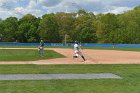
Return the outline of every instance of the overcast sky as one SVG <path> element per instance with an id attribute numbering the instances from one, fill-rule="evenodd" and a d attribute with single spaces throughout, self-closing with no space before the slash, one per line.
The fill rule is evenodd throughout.
<path id="1" fill-rule="evenodd" d="M 125 11 L 126 11 L 130 10 L 139 5 L 140 5 L 140 0 L 0 0 L 0 18 L 4 19 L 10 16 L 15 16 L 19 18 L 23 17 L 22 16 L 27 14 L 30 13 L 36 16 L 36 17 L 40 17 L 44 14 L 48 13 L 63 12 L 72 12 L 76 11 L 80 9 L 83 9 L 89 12 L 94 12 L 95 14 L 102 13 L 113 13 L 117 14 L 122 13 Z"/>

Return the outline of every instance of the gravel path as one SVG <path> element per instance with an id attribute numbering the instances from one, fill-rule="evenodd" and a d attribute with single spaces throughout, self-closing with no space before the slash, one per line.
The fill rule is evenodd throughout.
<path id="1" fill-rule="evenodd" d="M 99 74 L 95 73 L 97 74 L 0 74 L 0 80 L 50 80 L 65 79 L 121 79 L 121 77 L 117 75 L 110 73 L 97 73 Z"/>

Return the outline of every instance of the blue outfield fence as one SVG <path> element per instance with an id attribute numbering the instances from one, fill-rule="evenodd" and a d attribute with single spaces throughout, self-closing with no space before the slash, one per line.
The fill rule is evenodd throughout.
<path id="1" fill-rule="evenodd" d="M 82 44 L 81 45 L 81 46 L 88 47 L 110 47 L 123 48 L 140 48 L 140 44 L 92 44 L 84 43 Z M 7 42 L 9 43 L 5 42 L 0 42 L 0 46 L 39 46 L 39 43 L 21 43 Z M 60 43 L 45 43 L 45 47 L 46 46 L 52 47 L 50 46 L 54 47 L 52 46 L 61 46 L 59 47 L 63 46 L 65 47 L 69 46 L 70 47 L 74 45 L 71 43 L 66 44 Z"/>

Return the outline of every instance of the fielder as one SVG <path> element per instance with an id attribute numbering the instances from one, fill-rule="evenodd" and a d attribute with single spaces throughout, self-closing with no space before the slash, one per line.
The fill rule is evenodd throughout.
<path id="1" fill-rule="evenodd" d="M 44 41 L 42 39 L 40 42 L 40 46 L 38 48 L 38 52 L 41 57 L 45 56 L 44 55 Z"/>
<path id="2" fill-rule="evenodd" d="M 75 41 L 74 48 L 74 54 L 73 59 L 76 58 L 80 57 L 78 56 L 80 55 L 83 59 L 85 62 L 85 59 L 81 51 L 79 50 L 81 49 L 78 41 Z"/>

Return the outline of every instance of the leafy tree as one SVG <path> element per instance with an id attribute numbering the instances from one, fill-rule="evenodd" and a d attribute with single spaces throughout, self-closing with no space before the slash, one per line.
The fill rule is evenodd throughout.
<path id="1" fill-rule="evenodd" d="M 75 26 L 75 30 L 73 31 L 74 35 L 73 33 L 73 39 L 79 40 L 79 41 L 88 43 L 95 42 L 96 42 L 96 38 L 97 40 L 96 35 L 96 31 L 93 25 L 93 24 L 95 20 L 95 16 L 94 18 L 93 14 L 91 14 L 84 12 L 79 12 L 79 14 L 77 15 L 79 15 L 76 19 L 75 24 L 74 22 Z"/>
<path id="2" fill-rule="evenodd" d="M 61 13 L 57 13 L 55 16 L 57 22 L 59 27 L 59 33 L 61 36 L 62 42 L 64 42 L 65 36 L 69 36 L 69 40 L 68 38 L 67 42 L 72 42 L 72 37 L 74 26 L 74 24 L 73 24 L 75 20 L 74 16 L 76 16 L 72 13 L 67 13 L 59 12 Z"/>
<path id="3" fill-rule="evenodd" d="M 122 36 L 122 42 L 120 43 L 139 43 L 140 39 L 139 37 L 140 35 L 140 30 L 139 32 L 140 26 L 140 20 L 139 22 L 140 18 L 140 13 L 139 15 L 140 11 L 140 8 L 138 7 L 133 10 L 120 15 L 118 18 L 119 20 L 120 25 L 119 23 L 119 28 L 122 32 L 123 33 L 119 36 Z"/>
<path id="4" fill-rule="evenodd" d="M 36 17 L 30 14 L 25 15 L 23 18 L 22 17 L 19 21 L 19 29 L 17 33 L 19 41 L 20 42 L 39 42 L 39 35 L 37 34 L 39 34 L 38 30 L 38 26 L 40 21 L 40 18 L 36 18 Z"/>
<path id="5" fill-rule="evenodd" d="M 40 33 L 39 34 L 42 39 L 45 39 L 43 40 L 49 43 L 56 43 L 61 41 L 60 36 L 58 30 L 58 26 L 57 22 L 55 18 L 55 15 L 53 14 L 46 14 L 48 15 L 44 15 L 42 20 L 41 21 L 39 27 L 39 31 Z"/>
<path id="6" fill-rule="evenodd" d="M 4 29 L 4 25 L 2 19 L 0 22 L 0 41 L 4 40 L 3 39 Z"/>
<path id="7" fill-rule="evenodd" d="M 7 19 L 3 21 L 3 28 L 0 30 L 3 30 L 2 34 L 3 36 L 3 40 L 9 42 L 13 41 L 11 42 L 16 41 L 17 38 L 15 33 L 18 31 L 18 19 L 15 17 L 10 17 L 8 18 Z"/>
<path id="8" fill-rule="evenodd" d="M 139 44 L 140 42 L 140 6 L 137 7 L 130 11 L 128 11 L 122 14 L 117 15 L 108 13 L 109 14 L 101 14 L 95 15 L 91 12 L 89 13 L 84 10 L 79 10 L 78 12 L 74 13 L 67 13 L 61 12 L 54 14 L 46 14 L 41 17 L 43 18 L 37 18 L 33 15 L 32 14 L 28 14 L 24 16 L 20 19 L 18 19 L 15 17 L 10 17 L 4 20 L 0 19 L 0 41 L 9 42 L 14 42 L 17 40 L 20 42 L 39 42 L 41 38 L 50 43 L 58 43 L 62 42 L 64 43 L 66 36 L 67 38 L 67 42 L 72 42 L 76 40 L 78 40 L 82 42 L 83 43 L 114 43 L 112 44 L 118 43 L 122 43 Z"/>
<path id="9" fill-rule="evenodd" d="M 29 37 L 28 36 L 28 32 L 30 29 L 30 25 L 31 27 L 30 23 L 23 23 L 25 24 L 20 24 L 19 28 L 18 29 L 19 31 L 17 33 L 19 43 L 20 42 L 27 42 L 27 41 Z"/>
<path id="10" fill-rule="evenodd" d="M 96 23 L 98 24 L 96 24 L 97 36 L 99 41 L 97 42 L 103 43 L 114 43 L 114 41 L 112 42 L 112 35 L 113 35 L 115 34 L 111 34 L 115 32 L 117 27 L 118 27 L 118 22 L 117 17 L 113 14 L 109 14 L 111 13 L 104 15 L 100 15 L 100 16 L 97 21 Z M 114 38 L 116 37 L 114 36 L 113 36 Z"/>

